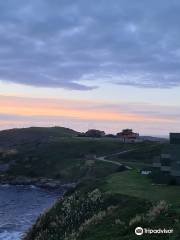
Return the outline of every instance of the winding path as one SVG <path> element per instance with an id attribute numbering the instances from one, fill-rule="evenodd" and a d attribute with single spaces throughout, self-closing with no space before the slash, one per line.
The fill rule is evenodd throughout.
<path id="1" fill-rule="evenodd" d="M 109 163 L 119 166 L 124 166 L 126 169 L 131 170 L 132 168 L 123 164 L 118 162 L 118 161 L 107 160 L 106 158 L 109 157 L 122 155 L 127 153 L 135 151 L 137 149 L 129 149 L 131 150 L 126 150 L 116 153 L 104 156 L 96 157 L 95 159 L 96 161 L 100 161 Z"/>

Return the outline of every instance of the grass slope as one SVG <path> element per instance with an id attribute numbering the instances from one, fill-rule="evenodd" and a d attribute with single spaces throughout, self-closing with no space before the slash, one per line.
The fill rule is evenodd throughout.
<path id="1" fill-rule="evenodd" d="M 179 186 L 157 185 L 153 184 L 153 183 L 149 177 L 142 175 L 136 170 L 131 170 L 133 171 L 126 171 L 119 173 L 114 174 L 108 177 L 104 186 L 104 190 L 111 193 L 118 193 L 136 197 L 153 201 L 164 200 L 165 200 L 169 203 L 178 205 L 180 208 L 180 188 Z"/>
<path id="2" fill-rule="evenodd" d="M 134 240 L 138 239 L 151 240 L 180 240 L 180 190 L 179 186 L 167 186 L 153 185 L 150 178 L 140 175 L 137 169 L 121 172 L 117 172 L 117 169 L 109 169 L 116 166 L 100 162 L 98 162 L 91 166 L 91 171 L 96 171 L 95 177 L 100 179 L 98 180 L 85 181 L 78 185 L 76 189 L 68 193 L 60 200 L 52 208 L 42 215 L 28 232 L 23 240 L 117 240 Z M 63 159 L 72 154 L 76 160 L 81 158 L 78 154 L 95 153 L 98 155 L 104 155 L 126 149 L 132 146 L 120 143 L 118 141 L 101 139 L 100 140 L 71 138 L 71 141 L 63 139 L 64 148 L 62 148 L 64 152 Z M 171 235 L 144 235 L 140 237 L 135 235 L 133 230 L 138 226 L 155 229 L 160 228 L 173 228 L 175 232 Z M 140 152 L 146 150 L 151 158 L 160 151 L 160 146 L 154 151 L 154 145 L 152 149 L 152 143 L 141 143 L 143 144 L 132 145 L 138 147 Z M 124 160 L 138 163 L 138 151 L 136 151 L 137 158 L 133 159 L 133 153 Z M 151 161 L 144 155 L 139 163 L 149 164 Z M 64 149 L 69 149 L 68 153 Z M 113 170 L 117 173 L 112 174 Z M 57 146 L 60 146 L 58 141 Z"/>
<path id="3" fill-rule="evenodd" d="M 40 142 L 47 141 L 53 138 L 64 137 L 76 136 L 79 133 L 71 129 L 62 127 L 29 127 L 31 128 L 13 129 L 0 131 L 0 147 L 4 147 L 28 143 L 33 142 Z"/>
<path id="4" fill-rule="evenodd" d="M 7 173 L 7 175 L 12 176 L 40 177 L 52 178 L 56 178 L 61 179 L 65 181 L 74 181 L 83 177 L 89 175 L 100 177 L 104 176 L 108 173 L 112 173 L 116 169 L 113 165 L 109 165 L 95 162 L 88 166 L 88 162 L 85 157 L 85 156 L 92 153 L 99 155 L 104 155 L 109 154 L 126 149 L 131 147 L 133 147 L 127 144 L 124 144 L 116 140 L 98 139 L 87 139 L 75 137 L 59 137 L 51 139 L 46 142 L 38 141 L 29 142 L 17 145 L 13 147 L 17 152 L 14 154 L 7 154 L 4 151 L 0 156 L 0 162 L 6 163 L 10 163 L 10 168 Z"/>
<path id="5" fill-rule="evenodd" d="M 25 236 L 24 240 L 92 240 L 128 240 L 145 239 L 154 240 L 158 239 L 169 240 L 178 240 L 180 236 L 180 227 L 179 220 L 180 214 L 174 211 L 173 207 L 167 205 L 167 203 L 163 201 L 155 203 L 143 199 L 117 193 L 114 192 L 108 193 L 103 190 L 107 182 L 102 181 L 98 182 L 86 183 L 79 185 L 75 191 L 67 194 L 66 195 L 63 200 L 58 201 L 51 210 L 42 215 L 37 221 L 30 231 Z M 159 228 L 174 228 L 174 233 L 171 235 L 145 235 L 140 237 L 135 235 L 133 230 L 138 226 L 155 229 Z"/>

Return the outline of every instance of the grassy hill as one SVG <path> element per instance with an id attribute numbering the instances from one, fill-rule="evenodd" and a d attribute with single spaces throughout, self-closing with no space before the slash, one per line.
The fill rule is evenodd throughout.
<path id="1" fill-rule="evenodd" d="M 123 143 L 117 139 L 111 138 L 86 138 L 78 137 L 76 131 L 69 129 L 60 127 L 46 128 L 32 128 L 22 129 L 15 129 L 3 131 L 0 132 L 0 166 L 4 164 L 8 164 L 8 169 L 6 172 L 0 173 L 6 176 L 22 176 L 34 178 L 44 177 L 45 178 L 51 178 L 61 180 L 64 182 L 71 182 L 90 177 L 103 177 L 118 170 L 118 166 L 101 162 L 97 162 L 87 158 L 88 155 L 96 154 L 98 156 L 107 155 L 129 149 L 137 148 L 136 151 L 123 156 L 123 159 L 128 162 L 135 159 L 138 163 L 143 161 L 149 163 L 154 155 L 159 154 L 163 144 L 147 142 L 132 144 Z M 122 161 L 122 159 L 117 159 L 117 161 Z"/>
<path id="2" fill-rule="evenodd" d="M 15 145 L 28 143 L 37 141 L 41 142 L 46 141 L 46 142 L 53 138 L 64 137 L 76 136 L 79 133 L 71 129 L 62 127 L 29 127 L 31 128 L 13 129 L 0 131 L 0 147 L 4 147 L 11 146 Z"/>
<path id="3" fill-rule="evenodd" d="M 180 239 L 180 207 L 179 202 L 180 194 L 180 190 L 179 186 L 168 186 L 154 185 L 148 176 L 142 176 L 138 170 L 143 166 L 149 166 L 152 162 L 153 157 L 160 154 L 163 144 L 148 142 L 150 141 L 133 144 L 122 143 L 118 139 L 108 138 L 86 138 L 78 137 L 76 132 L 70 129 L 56 127 L 54 128 L 40 128 L 16 129 L 0 132 L 0 141 L 1 145 L 0 158 L 0 164 L 3 163 L 9 164 L 9 169 L 1 174 L 7 176 L 23 176 L 33 178 L 50 178 L 57 179 L 63 182 L 81 182 L 75 189 L 70 191 L 49 210 L 41 216 L 25 236 L 24 240 L 106 240 L 165 239 L 176 240 Z M 136 226 L 155 228 L 174 228 L 174 235 L 145 235 L 139 238 L 133 233 Z M 124 155 L 110 157 L 110 161 L 104 162 L 94 160 L 89 157 L 89 155 L 103 156 L 121 152 L 128 149 L 136 149 Z M 112 161 L 123 162 L 127 165 L 134 168 L 128 171 L 122 171 L 118 165 Z"/>
<path id="4" fill-rule="evenodd" d="M 45 240 L 43 239 L 53 240 L 130 240 L 142 239 L 147 240 L 157 240 L 161 239 L 166 240 L 179 240 L 180 234 L 180 212 L 174 207 L 173 198 L 171 198 L 171 206 L 164 199 L 164 195 L 158 194 L 154 200 L 153 198 L 145 199 L 140 191 L 137 190 L 136 198 L 130 191 L 130 183 L 133 185 L 134 178 L 124 177 L 123 182 L 121 178 L 121 172 L 107 178 L 103 180 L 94 182 L 85 182 L 81 184 L 73 191 L 66 194 L 63 199 L 58 201 L 54 206 L 54 207 L 41 216 L 25 236 L 24 240 Z M 134 231 L 137 226 L 145 228 L 157 229 L 160 228 L 174 229 L 174 234 L 150 235 L 144 235 L 140 237 L 135 235 Z M 125 181 L 128 181 L 129 185 L 129 189 L 127 191 L 123 184 L 128 185 Z M 131 171 L 123 172 L 124 176 L 130 174 Z M 136 180 L 138 190 L 141 186 Z M 145 183 L 148 192 L 148 184 Z M 153 194 L 151 191 L 148 195 Z M 132 190 L 135 188 L 132 185 Z M 160 185 L 158 190 L 161 190 Z"/>
<path id="5" fill-rule="evenodd" d="M 120 173 L 116 173 L 110 176 L 106 179 L 106 183 L 104 186 L 104 191 L 106 191 L 112 193 L 118 193 L 140 198 L 153 201 L 164 200 L 170 204 L 172 204 L 180 209 L 180 186 L 161 185 L 157 185 L 152 182 L 151 178 L 148 177 L 140 174 L 141 173 L 136 170 L 131 170 L 133 171 L 125 171 Z"/>
<path id="6" fill-rule="evenodd" d="M 121 151 L 132 147 L 131 145 L 125 144 L 116 139 L 98 138 L 85 138 L 77 137 L 77 132 L 72 130 L 58 127 L 52 128 L 39 128 L 17 129 L 9 130 L 0 132 L 0 144 L 1 148 L 0 155 L 0 164 L 9 164 L 9 169 L 2 175 L 13 176 L 38 177 L 54 178 L 69 182 L 75 181 L 87 177 L 99 177 L 104 176 L 116 170 L 118 166 L 109 165 L 88 160 L 86 156 L 90 154 L 103 155 Z"/>

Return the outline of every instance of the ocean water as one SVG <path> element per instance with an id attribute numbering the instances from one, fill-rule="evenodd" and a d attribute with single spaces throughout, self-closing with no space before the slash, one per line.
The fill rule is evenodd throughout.
<path id="1" fill-rule="evenodd" d="M 62 196 L 63 192 L 59 190 L 55 192 L 41 189 L 33 186 L 18 186 L 0 185 L 0 240 L 20 240 L 23 235 L 36 220 L 39 215 L 46 209 L 52 206 L 55 201 L 58 197 Z"/>

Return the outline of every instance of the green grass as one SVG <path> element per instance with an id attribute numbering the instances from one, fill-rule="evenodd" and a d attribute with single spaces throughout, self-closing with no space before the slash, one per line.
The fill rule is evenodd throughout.
<path id="1" fill-rule="evenodd" d="M 152 163 L 152 158 L 160 153 L 162 145 L 149 143 L 129 144 L 124 144 L 112 139 L 103 139 L 81 138 L 74 137 L 70 138 L 60 138 L 55 141 L 45 144 L 41 144 L 36 146 L 30 145 L 21 151 L 21 162 L 22 164 L 26 153 L 29 157 L 33 152 L 35 156 L 30 158 L 32 169 L 37 170 L 37 163 L 41 167 L 37 174 L 46 174 L 63 173 L 62 177 L 78 176 L 82 180 L 85 175 L 85 180 L 74 189 L 69 192 L 48 211 L 40 217 L 30 231 L 26 235 L 25 240 L 33 240 L 37 239 L 42 240 L 46 239 L 51 240 L 98 240 L 136 240 L 140 239 L 147 240 L 179 240 L 179 231 L 180 227 L 178 222 L 180 211 L 180 187 L 176 186 L 154 185 L 149 177 L 141 175 L 138 171 L 139 168 L 147 166 Z M 112 164 L 97 161 L 89 165 L 83 156 L 88 153 L 94 153 L 99 156 L 117 152 L 136 147 L 139 149 L 122 157 L 125 163 L 136 168 L 130 171 L 117 172 L 118 167 Z M 134 229 L 138 226 L 157 228 L 165 228 L 174 227 L 175 233 L 173 236 L 147 236 L 137 237 L 134 233 Z M 157 207 L 160 200 L 164 200 L 170 203 L 168 210 L 157 215 L 152 222 L 148 222 L 148 214 L 152 207 Z M 92 198 L 91 194 L 95 189 L 101 192 L 101 199 L 97 198 L 97 194 Z M 141 222 L 136 222 L 132 225 L 129 224 L 137 215 L 141 217 Z M 122 162 L 122 158 L 116 159 L 117 161 Z M 93 179 L 99 178 L 94 182 Z M 104 216 L 100 217 L 103 212 Z M 21 171 L 23 167 L 20 165 Z"/>
<path id="2" fill-rule="evenodd" d="M 1 132 L 0 142 L 10 142 L 16 144 L 8 148 L 16 149 L 18 154 L 12 155 L 8 155 L 0 154 L 0 162 L 5 163 L 10 163 L 10 168 L 6 175 L 13 176 L 42 177 L 53 178 L 58 178 L 64 181 L 75 181 L 80 179 L 86 175 L 90 176 L 92 172 L 92 177 L 102 177 L 112 173 L 112 166 L 107 163 L 103 163 L 104 168 L 99 164 L 95 164 L 91 169 L 86 166 L 85 155 L 92 153 L 97 155 L 97 156 L 113 154 L 124 150 L 137 148 L 140 153 L 142 149 L 151 149 L 155 144 L 159 149 L 159 144 L 152 143 L 148 142 L 131 144 L 123 143 L 118 139 L 110 138 L 84 138 L 75 136 L 77 133 L 70 129 L 56 127 L 52 128 L 39 128 L 17 129 Z M 127 155 L 129 160 L 134 156 L 132 152 Z M 138 155 L 137 151 L 134 155 Z M 110 170 L 108 172 L 108 165 Z"/>
<path id="3" fill-rule="evenodd" d="M 129 171 L 125 171 L 120 173 L 116 173 L 106 178 L 106 183 L 104 186 L 104 190 L 111 193 L 119 193 L 123 194 L 153 201 L 164 200 L 165 200 L 169 203 L 175 204 L 180 206 L 180 186 L 157 185 L 154 185 L 149 177 L 142 175 L 136 170 L 133 170 Z"/>
<path id="4" fill-rule="evenodd" d="M 123 161 L 117 161 L 124 165 L 126 165 L 133 168 L 138 170 L 139 168 L 139 170 L 143 168 L 150 169 L 152 168 L 152 164 L 149 164 L 141 162 L 125 161 L 121 160 Z"/>
<path id="5" fill-rule="evenodd" d="M 19 130 L 13 130 L 8 132 L 4 132 L 7 142 L 12 139 L 11 143 L 16 143 L 12 146 L 17 149 L 17 154 L 13 155 L 0 154 L 0 161 L 5 162 L 13 163 L 8 173 L 10 175 L 23 175 L 33 177 L 46 177 L 57 178 L 69 182 L 81 180 L 81 184 L 78 185 L 75 190 L 70 191 L 50 209 L 40 216 L 36 223 L 28 233 L 24 239 L 29 240 L 73 240 L 125 240 L 148 239 L 179 240 L 180 230 L 180 222 L 176 220 L 180 218 L 180 186 L 153 185 L 151 179 L 146 176 L 141 176 L 137 169 L 152 163 L 153 157 L 159 155 L 163 144 L 147 142 L 132 144 L 121 143 L 118 139 L 102 138 L 80 138 L 76 137 L 76 133 L 70 129 L 58 128 L 51 128 L 47 129 L 39 128 L 31 128 L 30 130 L 22 129 L 19 136 Z M 96 161 L 92 161 L 88 162 L 85 156 L 90 153 L 94 153 L 98 156 L 111 154 L 125 150 L 137 148 L 135 151 L 119 157 L 116 156 L 116 161 L 123 162 L 135 168 L 131 171 L 117 172 L 118 166 L 104 162 Z M 177 237 L 171 238 L 168 236 L 147 236 L 139 237 L 135 236 L 134 231 L 136 224 L 141 226 L 154 227 L 174 227 Z M 155 219 L 149 223 L 146 218 L 153 205 L 157 206 L 159 200 L 165 200 L 172 205 L 164 212 L 158 213 Z M 141 222 L 135 223 L 133 226 L 129 224 L 137 215 L 146 217 L 141 219 Z M 76 239 L 72 235 L 72 233 L 77 233 Z M 4 136 L 0 141 L 4 142 Z M 42 135 L 40 139 L 38 135 Z"/>
<path id="6" fill-rule="evenodd" d="M 92 177 L 101 177 L 113 172 L 112 169 L 113 167 L 106 163 L 100 164 L 96 163 L 91 169 L 88 167 L 86 165 L 85 155 L 92 153 L 99 155 L 104 155 L 113 153 L 118 151 L 122 151 L 131 147 L 130 145 L 122 143 L 116 140 L 98 139 L 88 139 L 72 137 L 62 137 L 51 140 L 47 142 L 40 142 L 36 141 L 24 144 L 20 144 L 16 146 L 17 154 L 9 156 L 0 156 L 0 161 L 5 162 L 14 162 L 8 172 L 8 175 L 18 176 L 20 175 L 32 177 L 42 177 L 55 178 L 57 177 L 65 181 L 74 181 L 78 180 L 87 173 L 88 177 L 92 173 Z"/>
<path id="7" fill-rule="evenodd" d="M 151 203 L 150 201 L 130 196 L 124 195 L 114 192 L 109 193 L 103 192 L 101 188 L 104 183 L 103 179 L 100 181 L 90 181 L 82 183 L 77 187 L 75 191 L 68 192 L 64 197 L 62 201 L 58 201 L 51 209 L 40 217 L 32 228 L 27 234 L 24 240 L 36 240 L 34 239 L 43 240 L 47 239 L 50 240 L 120 240 L 136 240 L 140 239 L 147 240 L 179 240 L 180 229 L 179 222 L 176 221 L 180 217 L 178 212 L 173 210 L 170 205 L 166 210 L 156 211 L 155 216 L 151 221 L 148 214 L 155 206 L 157 210 L 158 203 Z M 164 235 L 146 235 L 139 237 L 134 234 L 134 229 L 138 226 L 155 229 L 160 228 L 174 228 L 174 233 L 172 236 Z M 142 218 L 138 221 L 131 222 L 136 218 L 137 215 Z M 92 195 L 93 191 L 97 193 Z"/>
<path id="8" fill-rule="evenodd" d="M 120 161 L 128 161 L 137 163 L 152 164 L 153 158 L 160 155 L 162 150 L 166 144 L 150 142 L 143 142 L 138 144 L 133 147 L 137 150 L 128 153 L 124 155 L 120 155 L 115 157 L 115 160 Z"/>

